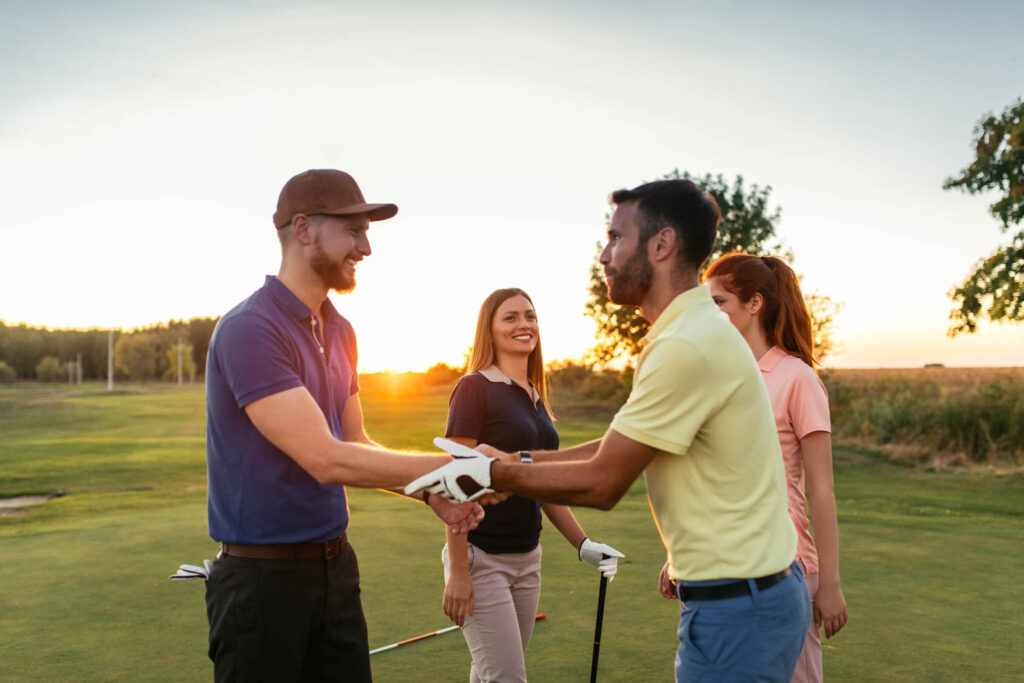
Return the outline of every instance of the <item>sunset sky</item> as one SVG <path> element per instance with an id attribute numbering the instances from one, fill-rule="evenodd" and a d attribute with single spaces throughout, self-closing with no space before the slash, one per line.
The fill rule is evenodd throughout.
<path id="1" fill-rule="evenodd" d="M 370 227 L 373 255 L 358 266 L 358 289 L 333 301 L 357 328 L 362 369 L 422 369 L 440 360 L 458 364 L 470 343 L 478 304 L 496 287 L 521 286 L 535 299 L 547 359 L 577 357 L 593 343 L 594 325 L 583 315 L 589 267 L 603 233 L 608 194 L 678 169 L 772 186 L 773 203 L 783 210 L 778 232 L 806 286 L 845 304 L 836 326 L 841 346 L 826 366 L 1024 365 L 1024 325 L 986 325 L 974 336 L 948 339 L 949 290 L 1005 237 L 986 210 L 993 199 L 942 190 L 942 181 L 971 162 L 973 125 L 987 112 L 1000 111 L 1024 93 L 1024 19 L 1019 3 L 862 2 L 838 8 L 811 2 L 373 2 L 0 2 L 0 320 L 53 327 L 127 327 L 225 312 L 277 271 L 280 255 L 271 220 L 279 190 L 288 177 L 308 168 L 337 167 L 354 174 L 369 201 L 397 202 L 399 216 Z"/>

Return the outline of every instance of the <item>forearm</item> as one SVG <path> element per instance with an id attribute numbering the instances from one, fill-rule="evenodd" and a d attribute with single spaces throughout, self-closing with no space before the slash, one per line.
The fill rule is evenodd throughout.
<path id="1" fill-rule="evenodd" d="M 362 427 L 357 401 L 351 401 L 343 416 L 342 434 L 352 441 L 339 441 L 330 430 L 322 410 L 304 387 L 297 387 L 255 401 L 245 406 L 245 412 L 259 432 L 275 446 L 289 456 L 320 483 L 333 483 L 368 488 L 398 488 L 418 477 L 449 462 L 450 456 L 436 454 L 398 453 L 371 446 Z"/>
<path id="2" fill-rule="evenodd" d="M 395 487 L 391 488 L 379 488 L 379 491 L 416 501 L 426 503 L 427 501 L 426 496 L 422 494 L 412 495 L 414 496 L 407 495 L 404 491 L 404 487 Z M 349 439 L 345 439 L 345 442 L 352 443 L 359 443 L 383 450 L 386 450 L 384 446 L 368 437 L 365 433 L 360 433 L 357 438 Z"/>
<path id="3" fill-rule="evenodd" d="M 400 453 L 357 443 L 332 441 L 325 446 L 319 458 L 314 458 L 311 474 L 322 483 L 335 483 L 364 488 L 399 489 L 414 479 L 443 465 L 450 461 L 450 456 L 409 452 Z"/>
<path id="4" fill-rule="evenodd" d="M 492 486 L 494 490 L 515 493 L 541 502 L 611 509 L 615 505 L 628 488 L 629 482 L 623 487 L 613 487 L 608 478 L 599 476 L 599 472 L 588 462 L 554 462 L 517 465 L 495 461 L 491 467 Z"/>
<path id="5" fill-rule="evenodd" d="M 815 542 L 819 560 L 819 587 L 840 586 L 838 527 L 835 498 L 832 489 L 827 490 L 811 492 L 809 498 Z"/>
<path id="6" fill-rule="evenodd" d="M 811 513 L 815 542 L 819 558 L 819 587 L 839 587 L 839 576 L 838 527 L 832 467 L 831 436 L 828 432 L 818 431 L 807 435 L 800 440 L 806 484 L 806 491 Z"/>
<path id="7" fill-rule="evenodd" d="M 597 445 L 596 454 L 584 460 L 565 462 L 545 462 L 530 464 L 511 464 L 495 461 L 491 466 L 492 488 L 499 491 L 516 493 L 542 502 L 591 507 L 608 510 L 616 504 L 655 455 L 655 449 L 624 436 L 609 428 L 603 439 L 566 450 L 566 455 L 581 457 Z"/>
<path id="8" fill-rule="evenodd" d="M 469 571 L 468 564 L 468 540 L 466 535 L 454 533 L 449 527 L 446 527 L 446 539 L 449 564 L 449 569 L 452 574 L 464 575 L 468 575 Z"/>
<path id="9" fill-rule="evenodd" d="M 542 509 L 550 522 L 577 551 L 587 536 L 569 507 L 551 503 L 542 503 Z"/>
<path id="10" fill-rule="evenodd" d="M 596 455 L 602 442 L 601 438 L 562 450 L 550 451 L 532 451 L 531 455 L 536 463 L 574 462 L 575 461 L 588 460 Z"/>

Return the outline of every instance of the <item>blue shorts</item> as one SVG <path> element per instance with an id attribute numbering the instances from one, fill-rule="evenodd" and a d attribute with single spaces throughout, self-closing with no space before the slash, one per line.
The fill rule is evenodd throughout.
<path id="1" fill-rule="evenodd" d="M 803 645 L 811 615 L 810 603 L 802 572 L 798 563 L 794 561 L 791 574 L 783 581 L 762 591 L 758 590 L 752 578 L 747 580 L 752 594 L 720 600 L 692 600 L 682 606 L 678 630 L 679 646 L 675 662 L 676 681 L 773 681 L 786 682 L 790 680 Z M 729 581 L 706 581 L 702 582 L 684 582 L 685 586 L 714 585 Z"/>

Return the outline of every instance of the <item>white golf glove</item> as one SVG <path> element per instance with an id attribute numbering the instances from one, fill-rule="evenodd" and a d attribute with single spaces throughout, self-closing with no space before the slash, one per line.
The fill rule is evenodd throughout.
<path id="1" fill-rule="evenodd" d="M 604 577 L 612 581 L 617 572 L 617 558 L 624 558 L 624 554 L 605 544 L 592 542 L 589 538 L 585 538 L 579 550 L 579 560 L 584 560 L 598 568 Z"/>
<path id="2" fill-rule="evenodd" d="M 483 455 L 468 457 L 453 455 L 453 460 L 439 468 L 418 478 L 406 486 L 404 490 L 408 496 L 422 489 L 456 503 L 463 503 L 475 500 L 488 493 L 492 493 L 491 484 L 491 465 L 495 459 Z"/>
<path id="3" fill-rule="evenodd" d="M 205 559 L 203 567 L 189 564 L 181 564 L 177 572 L 169 577 L 172 580 L 179 580 L 200 578 L 208 580 L 211 569 L 211 562 Z"/>

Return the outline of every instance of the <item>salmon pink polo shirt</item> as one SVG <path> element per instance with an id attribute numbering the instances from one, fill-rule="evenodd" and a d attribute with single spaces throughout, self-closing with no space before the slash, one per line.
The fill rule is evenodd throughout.
<path id="1" fill-rule="evenodd" d="M 781 446 L 787 481 L 788 512 L 797 530 L 797 558 L 803 566 L 806 574 L 818 574 L 818 559 L 808 517 L 805 490 L 805 476 L 800 440 L 815 431 L 831 432 L 828 398 L 824 385 L 813 369 L 800 359 L 787 353 L 777 346 L 773 346 L 757 361 L 767 387 Z"/>

